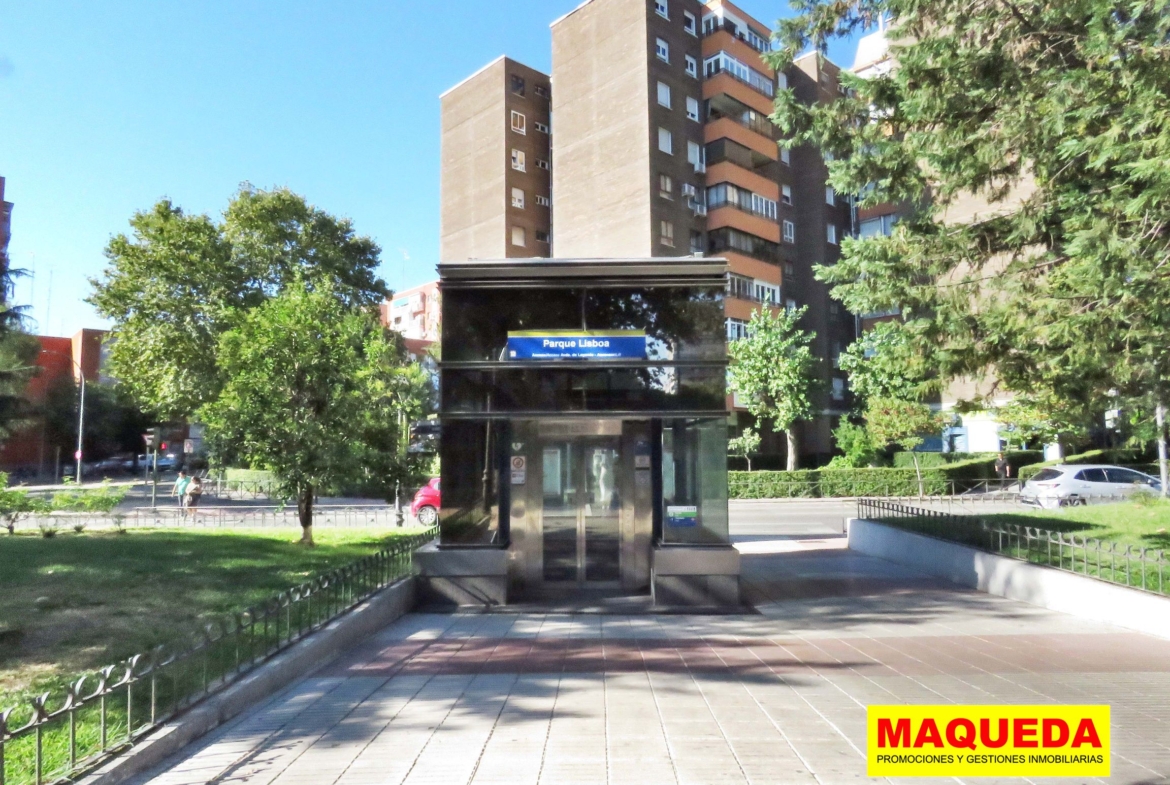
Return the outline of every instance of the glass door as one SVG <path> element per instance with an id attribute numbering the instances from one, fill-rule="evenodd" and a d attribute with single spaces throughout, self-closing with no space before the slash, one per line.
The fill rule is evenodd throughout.
<path id="1" fill-rule="evenodd" d="M 542 453 L 543 483 L 543 576 L 546 583 L 571 585 L 615 583 L 620 580 L 620 523 L 621 503 L 619 489 L 620 439 L 611 437 L 590 437 L 545 443 Z"/>

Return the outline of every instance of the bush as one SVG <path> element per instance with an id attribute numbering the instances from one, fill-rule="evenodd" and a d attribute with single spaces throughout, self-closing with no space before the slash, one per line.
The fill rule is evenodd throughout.
<path id="1" fill-rule="evenodd" d="M 129 489 L 125 486 L 114 487 L 104 482 L 98 489 L 84 489 L 78 488 L 57 492 L 52 497 L 51 506 L 54 511 L 73 512 L 109 513 L 123 501 Z"/>
<path id="2" fill-rule="evenodd" d="M 958 483 L 998 479 L 994 467 L 999 454 L 995 454 L 952 463 L 940 469 L 948 480 Z M 1016 451 L 1004 453 L 1013 469 L 1013 476 L 1019 476 L 1022 467 L 1026 467 L 1037 463 L 1043 459 L 1042 453 L 1038 451 Z"/>
<path id="3" fill-rule="evenodd" d="M 924 469 L 944 466 L 953 462 L 949 454 L 933 452 L 922 452 L 916 453 L 905 451 L 893 454 L 893 468 L 904 469 L 914 469 L 914 456 L 917 455 L 920 467 Z"/>
<path id="4" fill-rule="evenodd" d="M 729 498 L 738 499 L 809 498 L 818 496 L 818 484 L 819 470 L 802 470 L 793 472 L 775 471 L 729 472 L 728 476 L 729 490 Z"/>
<path id="5" fill-rule="evenodd" d="M 881 496 L 919 496 L 919 480 L 914 469 L 888 468 L 860 468 L 858 469 L 826 470 L 821 473 L 820 494 L 825 497 Z M 923 492 L 928 495 L 939 495 L 948 492 L 946 480 L 937 468 L 922 470 Z"/>
<path id="6" fill-rule="evenodd" d="M 223 470 L 223 480 L 228 483 L 269 484 L 273 482 L 273 476 L 272 472 L 265 470 L 258 470 L 234 468 L 228 468 Z"/>
<path id="7" fill-rule="evenodd" d="M 1021 481 L 1026 482 L 1043 469 L 1059 465 L 1098 464 L 1126 464 L 1139 463 L 1146 457 L 1144 451 L 1124 449 L 1105 449 L 1088 451 L 1074 456 L 1068 456 L 1061 460 L 1038 463 L 1021 469 L 1018 474 Z"/>

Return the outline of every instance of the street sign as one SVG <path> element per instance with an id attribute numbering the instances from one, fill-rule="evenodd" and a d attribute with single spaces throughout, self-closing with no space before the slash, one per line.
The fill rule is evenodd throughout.
<path id="1" fill-rule="evenodd" d="M 511 485 L 522 485 L 526 484 L 526 457 L 522 456 L 513 456 L 511 459 Z"/>
<path id="2" fill-rule="evenodd" d="M 155 434 L 152 432 L 148 432 L 143 435 L 145 445 L 148 451 L 154 446 Z"/>

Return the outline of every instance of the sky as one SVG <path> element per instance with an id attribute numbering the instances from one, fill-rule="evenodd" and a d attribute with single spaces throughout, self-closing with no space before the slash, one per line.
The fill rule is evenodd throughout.
<path id="1" fill-rule="evenodd" d="M 4 0 L 0 7 L 0 176 L 6 177 L 6 200 L 13 202 L 11 264 L 29 273 L 16 284 L 16 302 L 28 306 L 34 332 L 59 336 L 105 324 L 84 300 L 107 264 L 102 252 L 112 235 L 127 231 L 129 217 L 165 197 L 192 213 L 220 214 L 240 184 L 289 187 L 323 210 L 352 219 L 358 232 L 373 237 L 383 249 L 381 275 L 396 291 L 434 279 L 439 247 L 439 94 L 503 53 L 545 72 L 551 68 L 550 22 L 575 8 L 580 0 L 512 0 L 423 3 L 398 0 L 199 0 Z M 736 0 L 742 9 L 769 25 L 789 13 L 785 0 Z M 852 44 L 843 43 L 829 55 L 843 66 L 852 64 Z"/>

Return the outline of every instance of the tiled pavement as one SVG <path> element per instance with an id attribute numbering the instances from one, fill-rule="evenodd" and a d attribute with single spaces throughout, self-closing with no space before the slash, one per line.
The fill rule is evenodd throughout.
<path id="1" fill-rule="evenodd" d="M 461 783 L 696 783 L 850 783 L 864 781 L 865 705 L 875 703 L 1107 703 L 1113 705 L 1115 783 L 1170 783 L 1170 643 L 938 583 L 885 562 L 849 553 L 836 540 L 757 540 L 745 543 L 745 580 L 758 616 L 409 615 L 346 656 L 208 738 L 142 781 L 157 785 L 233 784 L 278 785 Z"/>

